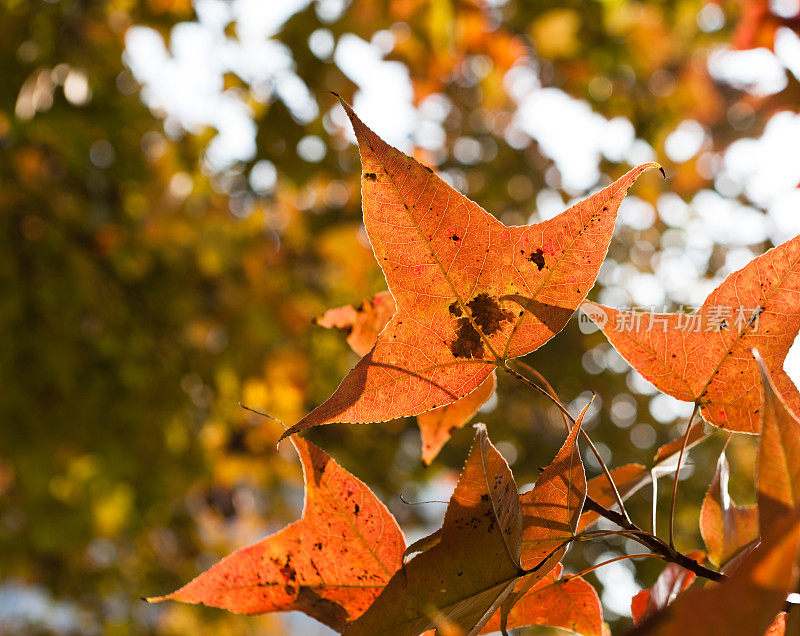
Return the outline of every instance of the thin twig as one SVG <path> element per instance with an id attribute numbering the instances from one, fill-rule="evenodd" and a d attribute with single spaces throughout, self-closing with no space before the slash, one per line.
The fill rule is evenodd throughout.
<path id="1" fill-rule="evenodd" d="M 684 435 L 681 450 L 679 454 L 674 480 L 670 509 L 669 524 L 669 546 L 674 549 L 674 518 L 677 494 L 679 473 L 681 468 L 683 458 L 691 430 L 696 416 L 699 410 L 699 405 L 696 405 L 689 420 L 686 431 Z"/>
<path id="2" fill-rule="evenodd" d="M 606 464 L 598 450 L 584 429 L 580 428 L 581 437 L 586 441 L 598 462 L 609 484 L 617 504 L 625 519 L 630 522 L 630 518 L 625 507 L 621 496 Z M 552 395 L 548 391 L 504 363 L 502 368 L 511 375 L 537 391 L 552 401 L 571 422 L 575 425 L 576 420 L 563 405 L 557 397 Z"/>
<path id="3" fill-rule="evenodd" d="M 582 577 L 591 572 L 611 563 L 623 560 L 639 558 L 656 558 L 664 560 L 664 556 L 656 553 L 639 553 L 635 554 L 622 555 L 597 564 L 582 571 L 574 574 L 569 574 L 563 577 L 564 581 L 573 578 Z"/>
<path id="4" fill-rule="evenodd" d="M 679 552 L 662 540 L 644 531 L 634 524 L 626 520 L 624 516 L 617 512 L 606 508 L 587 495 L 585 502 L 585 508 L 594 511 L 622 528 L 631 531 L 633 539 L 658 554 L 662 555 L 666 561 L 675 563 L 683 568 L 693 572 L 700 577 L 719 582 L 728 578 L 723 574 L 703 566 L 687 556 Z"/>

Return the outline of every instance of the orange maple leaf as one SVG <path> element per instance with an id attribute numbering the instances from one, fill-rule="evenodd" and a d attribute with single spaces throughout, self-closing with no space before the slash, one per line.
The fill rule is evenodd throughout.
<path id="1" fill-rule="evenodd" d="M 612 235 L 618 207 L 635 179 L 646 169 L 658 164 L 644 164 L 555 218 L 531 226 L 508 227 L 445 183 L 430 169 L 385 143 L 357 117 L 348 104 L 340 100 L 352 123 L 361 153 L 363 223 L 398 309 L 373 347 L 349 373 L 331 397 L 283 434 L 282 438 L 313 426 L 336 422 L 373 422 L 414 415 L 457 401 L 480 385 L 497 365 L 535 350 L 561 330 L 594 283 Z"/>
<path id="2" fill-rule="evenodd" d="M 783 369 L 783 362 L 800 328 L 800 314 L 796 307 L 800 286 L 800 235 L 756 258 L 741 270 L 733 273 L 711 293 L 696 314 L 627 312 L 585 301 L 582 307 L 601 329 L 616 350 L 646 379 L 663 392 L 680 400 L 696 402 L 707 422 L 731 431 L 756 433 L 760 431 L 761 392 L 758 367 L 751 353 L 752 347 L 761 351 L 773 381 L 791 409 L 797 413 L 800 408 L 800 393 Z"/>
<path id="3" fill-rule="evenodd" d="M 180 589 L 168 595 L 147 599 L 151 602 L 170 600 L 209 605 L 244 614 L 299 610 L 340 631 L 368 608 L 401 564 L 405 541 L 395 519 L 365 484 L 346 471 L 319 448 L 296 436 L 293 441 L 302 463 L 306 486 L 305 507 L 302 518 L 273 535 L 228 556 Z"/>
<path id="4" fill-rule="evenodd" d="M 423 464 L 430 465 L 455 429 L 461 428 L 471 420 L 483 404 L 494 394 L 496 387 L 496 376 L 493 371 L 476 389 L 451 404 L 418 414 L 417 420 L 421 435 Z M 315 319 L 315 323 L 326 328 L 337 328 L 347 333 L 347 341 L 355 352 L 362 356 L 366 355 L 373 347 L 379 335 L 396 311 L 396 306 L 393 298 L 388 291 L 377 293 L 371 300 L 364 300 L 357 308 L 349 305 L 328 310 L 323 316 Z"/>

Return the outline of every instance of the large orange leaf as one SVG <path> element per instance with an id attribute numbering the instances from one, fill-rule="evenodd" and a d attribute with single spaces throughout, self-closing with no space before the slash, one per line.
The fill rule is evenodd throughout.
<path id="1" fill-rule="evenodd" d="M 762 533 L 778 519 L 790 511 L 800 511 L 800 422 L 787 406 L 765 370 L 762 377 L 764 399 L 763 404 L 763 426 L 759 444 L 759 452 L 757 468 L 757 491 L 760 527 Z"/>
<path id="2" fill-rule="evenodd" d="M 696 574 L 674 563 L 669 563 L 658 576 L 654 585 L 637 593 L 631 601 L 631 613 L 635 625 L 639 625 L 649 618 L 665 608 L 681 593 L 690 587 L 697 577 Z M 694 552 L 686 555 L 701 564 L 705 559 L 705 552 Z"/>
<path id="3" fill-rule="evenodd" d="M 800 544 L 800 514 L 790 513 L 776 521 L 764 535 L 761 544 L 743 559 L 741 564 L 728 579 L 719 584 L 711 584 L 703 589 L 686 591 L 664 610 L 647 620 L 635 633 L 657 636 L 673 636 L 677 634 L 721 634 L 741 636 L 759 636 L 772 628 L 789 592 L 793 592 L 798 579 L 797 557 Z"/>
<path id="4" fill-rule="evenodd" d="M 522 595 L 510 611 L 507 620 L 507 628 L 514 628 L 537 625 L 556 627 L 572 631 L 585 636 L 602 636 L 603 616 L 599 597 L 593 586 L 580 577 L 576 576 L 561 578 L 563 566 L 559 564 Z M 501 612 L 497 611 L 486 624 L 480 633 L 485 634 L 501 630 Z M 526 576 L 516 586 L 523 584 Z"/>
<path id="5" fill-rule="evenodd" d="M 364 223 L 375 254 L 398 308 L 374 346 L 345 378 L 332 396 L 283 435 L 330 422 L 370 422 L 417 414 L 448 404 L 471 392 L 504 360 L 532 352 L 560 331 L 593 284 L 610 242 L 618 207 L 637 176 L 653 164 L 641 165 L 599 192 L 552 219 L 531 226 L 508 227 L 440 179 L 433 171 L 392 147 L 365 126 L 346 103 L 342 102 L 353 126 L 361 154 Z"/>
<path id="6" fill-rule="evenodd" d="M 493 394 L 496 388 L 496 376 L 493 371 L 476 389 L 453 403 L 418 414 L 417 419 L 421 434 L 423 463 L 428 465 L 433 461 L 444 444 L 449 440 L 453 430 L 462 427 L 474 417 L 478 410 Z M 365 300 L 357 308 L 349 305 L 329 310 L 322 316 L 315 320 L 316 324 L 329 328 L 337 328 L 346 332 L 348 342 L 355 352 L 362 356 L 366 355 L 373 347 L 378 336 L 397 310 L 394 300 L 389 292 L 380 292 L 371 300 Z"/>
<path id="7" fill-rule="evenodd" d="M 565 542 L 575 535 L 586 494 L 586 480 L 577 440 L 583 418 L 589 405 L 584 408 L 563 445 L 552 462 L 540 474 L 533 489 L 520 497 L 523 518 L 522 553 L 521 565 L 527 570 L 537 568 L 534 574 L 543 577 L 561 560 L 566 549 Z"/>
<path id="8" fill-rule="evenodd" d="M 410 560 L 389 582 L 383 592 L 365 613 L 344 632 L 349 635 L 390 633 L 394 636 L 417 635 L 443 621 L 470 634 L 477 633 L 498 607 L 518 577 L 525 573 L 520 566 L 522 515 L 515 482 L 507 463 L 488 439 L 485 428 L 480 425 L 471 451 L 449 503 L 438 539 L 433 545 Z"/>
<path id="9" fill-rule="evenodd" d="M 800 328 L 800 313 L 797 309 L 797 296 L 800 291 L 800 235 L 756 258 L 742 269 L 730 275 L 706 300 L 696 314 L 657 314 L 622 311 L 590 302 L 583 303 L 586 313 L 595 321 L 618 352 L 649 381 L 660 390 L 680 400 L 695 402 L 708 422 L 731 431 L 756 433 L 760 431 L 761 394 L 758 367 L 751 353 L 753 347 L 760 351 L 778 389 L 793 411 L 800 408 L 800 394 L 783 369 L 783 362 Z"/>
<path id="10" fill-rule="evenodd" d="M 147 599 L 152 602 L 170 599 L 190 603 L 200 603 L 244 614 L 300 610 L 339 631 L 363 613 L 372 603 L 401 564 L 405 543 L 395 519 L 365 484 L 346 471 L 321 450 L 303 439 L 296 437 L 292 440 L 301 459 L 306 485 L 305 507 L 302 518 L 276 533 L 227 557 L 177 591 L 162 597 Z"/>
<path id="11" fill-rule="evenodd" d="M 731 498 L 728 491 L 729 467 L 724 450 L 720 455 L 714 477 L 704 498 L 700 513 L 700 530 L 708 552 L 709 560 L 718 566 L 725 564 L 741 550 L 759 537 L 759 513 L 756 506 L 738 507 Z"/>

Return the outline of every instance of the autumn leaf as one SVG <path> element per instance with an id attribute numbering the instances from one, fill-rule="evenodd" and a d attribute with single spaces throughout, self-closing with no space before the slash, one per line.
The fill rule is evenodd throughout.
<path id="1" fill-rule="evenodd" d="M 763 409 L 763 427 L 759 443 L 759 451 L 757 469 L 757 490 L 759 518 L 762 533 L 777 520 L 791 511 L 800 511 L 800 423 L 781 396 L 762 363 Z"/>
<path id="2" fill-rule="evenodd" d="M 665 608 L 681 593 L 690 587 L 697 577 L 696 574 L 674 563 L 669 563 L 660 573 L 653 586 L 641 591 L 634 596 L 631 603 L 631 613 L 635 625 L 639 625 L 649 618 Z M 705 553 L 700 552 L 687 553 L 688 557 L 701 564 L 705 559 Z"/>
<path id="3" fill-rule="evenodd" d="M 603 623 L 602 608 L 596 591 L 591 585 L 579 576 L 561 577 L 563 566 L 559 563 L 554 569 L 536 583 L 519 598 L 508 615 L 507 628 L 514 628 L 537 625 L 549 626 L 573 631 L 584 636 L 601 636 Z M 480 633 L 486 634 L 501 630 L 501 616 L 499 610 L 489 620 Z M 518 582 L 517 587 L 524 587 L 526 576 Z"/>
<path id="4" fill-rule="evenodd" d="M 738 507 L 731 498 L 728 490 L 729 468 L 724 450 L 720 455 L 714 477 L 704 498 L 700 513 L 700 530 L 708 552 L 709 560 L 719 567 L 730 560 L 743 548 L 757 539 L 759 535 L 759 512 L 756 506 Z"/>
<path id="5" fill-rule="evenodd" d="M 446 442 L 450 439 L 453 431 L 464 426 L 475 416 L 477 412 L 493 395 L 497 387 L 496 375 L 493 370 L 472 392 L 448 405 L 419 414 L 417 420 L 421 435 L 422 445 L 422 462 L 426 465 L 430 465 Z"/>
<path id="6" fill-rule="evenodd" d="M 797 296 L 800 291 L 800 235 L 754 259 L 742 269 L 732 274 L 710 294 L 696 314 L 657 314 L 622 311 L 587 301 L 581 306 L 601 329 L 614 347 L 642 376 L 663 392 L 680 400 L 694 402 L 700 406 L 703 417 L 713 425 L 736 432 L 759 433 L 761 396 L 758 367 L 750 351 L 754 347 L 760 351 L 777 388 L 793 412 L 800 408 L 800 394 L 783 369 L 783 362 L 800 328 L 800 312 L 797 308 Z"/>
<path id="7" fill-rule="evenodd" d="M 276 533 L 227 557 L 177 591 L 165 596 L 147 599 L 151 602 L 170 600 L 209 605 L 244 614 L 299 610 L 340 631 L 366 610 L 400 566 L 405 543 L 395 519 L 365 484 L 346 471 L 319 448 L 296 436 L 292 441 L 301 459 L 306 485 L 305 507 L 302 518 Z"/>
<path id="8" fill-rule="evenodd" d="M 640 635 L 671 636 L 678 634 L 729 634 L 759 636 L 771 628 L 783 605 L 788 593 L 794 591 L 798 578 L 797 556 L 800 545 L 800 515 L 794 512 L 784 516 L 765 532 L 760 545 L 744 558 L 740 566 L 721 584 L 710 584 L 706 588 L 686 591 L 664 610 L 653 616 L 631 633 Z"/>
<path id="9" fill-rule="evenodd" d="M 496 376 L 493 371 L 476 389 L 451 404 L 418 414 L 417 420 L 421 435 L 422 449 L 422 460 L 425 465 L 430 465 L 455 429 L 461 428 L 472 419 L 482 405 L 493 395 L 496 388 Z M 394 314 L 396 309 L 394 300 L 389 292 L 380 292 L 371 300 L 365 300 L 357 308 L 349 305 L 329 310 L 315 321 L 318 325 L 329 328 L 337 328 L 347 333 L 347 340 L 353 350 L 361 356 L 365 355 L 372 349 L 378 336 Z"/>
<path id="10" fill-rule="evenodd" d="M 635 463 L 628 464 L 609 470 L 623 502 L 637 492 L 644 486 L 651 484 L 653 479 L 669 472 L 674 472 L 683 442 L 682 436 L 659 447 L 649 468 L 641 464 Z M 614 508 L 617 502 L 605 474 L 600 474 L 587 481 L 588 496 L 606 508 Z M 685 450 L 688 451 L 709 437 L 700 421 L 693 425 L 688 437 Z M 578 528 L 580 532 L 598 521 L 599 515 L 595 510 L 585 510 L 581 516 Z M 684 466 L 687 456 L 685 452 L 683 462 Z"/>
<path id="11" fill-rule="evenodd" d="M 379 334 L 384 328 L 396 311 L 396 306 L 392 295 L 387 291 L 377 293 L 371 300 L 363 300 L 358 307 L 347 305 L 328 310 L 321 316 L 315 319 L 313 323 L 329 329 L 335 328 L 344 331 L 347 335 L 347 341 L 351 348 L 360 356 L 364 356 L 372 349 Z"/>
<path id="12" fill-rule="evenodd" d="M 507 463 L 489 440 L 484 426 L 479 425 L 474 444 L 449 503 L 438 539 L 433 545 L 413 558 L 390 580 L 385 589 L 363 616 L 344 632 L 349 635 L 390 633 L 397 636 L 418 634 L 435 626 L 434 618 L 440 617 L 470 634 L 477 633 L 495 611 L 518 577 L 524 573 L 520 566 L 520 556 L 522 532 L 522 514 L 515 481 Z"/>
<path id="13" fill-rule="evenodd" d="M 521 565 L 526 569 L 536 568 L 540 579 L 560 561 L 566 550 L 565 542 L 575 535 L 586 494 L 586 480 L 577 440 L 583 418 L 590 404 L 587 404 L 579 415 L 566 440 L 554 459 L 540 474 L 532 490 L 520 496 L 523 518 L 522 553 Z"/>
<path id="14" fill-rule="evenodd" d="M 284 433 L 284 437 L 310 427 L 333 422 L 371 422 L 418 414 L 453 402 L 479 387 L 497 364 L 535 350 L 559 332 L 593 285 L 612 235 L 618 207 L 636 178 L 646 169 L 658 164 L 644 164 L 555 218 L 531 226 L 508 227 L 444 182 L 433 171 L 385 143 L 360 121 L 347 103 L 340 99 L 352 123 L 360 149 L 362 168 L 362 204 L 367 234 L 398 309 L 371 349 L 345 378 L 331 397 Z"/>

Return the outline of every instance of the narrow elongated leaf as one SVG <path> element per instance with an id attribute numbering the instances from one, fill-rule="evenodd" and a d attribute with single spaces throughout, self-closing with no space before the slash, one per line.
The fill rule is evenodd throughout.
<path id="1" fill-rule="evenodd" d="M 798 578 L 798 549 L 800 545 L 800 515 L 791 513 L 777 520 L 763 536 L 761 544 L 743 559 L 741 564 L 728 579 L 719 584 L 711 584 L 703 589 L 686 591 L 664 610 L 653 616 L 632 633 L 659 636 L 673 636 L 677 634 L 720 634 L 742 636 L 759 636 L 767 631 L 775 621 L 789 592 L 794 591 Z"/>
<path id="2" fill-rule="evenodd" d="M 496 375 L 493 370 L 489 375 L 476 389 L 453 403 L 419 414 L 417 420 L 421 435 L 423 464 L 429 465 L 435 458 L 454 430 L 462 427 L 472 419 L 482 405 L 493 395 L 496 388 Z M 329 310 L 314 322 L 326 328 L 336 328 L 347 332 L 347 341 L 356 353 L 363 356 L 371 350 L 378 336 L 397 310 L 394 300 L 389 292 L 381 292 L 370 300 L 365 300 L 357 308 L 349 305 Z"/>
<path id="3" fill-rule="evenodd" d="M 585 636 L 602 636 L 603 616 L 599 597 L 593 586 L 580 577 L 561 578 L 563 566 L 559 563 L 554 569 L 533 585 L 518 599 L 508 615 L 507 628 L 515 628 L 538 625 L 555 627 L 572 631 Z M 486 634 L 501 630 L 501 616 L 499 610 L 492 617 L 480 633 Z M 532 575 L 528 575 L 517 582 L 517 587 L 525 587 L 525 579 Z"/>
<path id="4" fill-rule="evenodd" d="M 602 330 L 615 349 L 644 377 L 660 390 L 678 399 L 698 403 L 704 418 L 713 425 L 737 432 L 758 433 L 760 429 L 761 394 L 758 367 L 751 353 L 751 348 L 758 348 L 778 390 L 792 410 L 797 412 L 800 407 L 800 394 L 783 369 L 784 359 L 800 328 L 800 312 L 797 308 L 797 298 L 800 293 L 800 235 L 756 258 L 742 269 L 730 275 L 706 300 L 696 314 L 660 314 L 622 311 L 594 303 L 584 303 L 583 308 Z"/>
<path id="5" fill-rule="evenodd" d="M 177 591 L 162 597 L 147 599 L 151 602 L 170 600 L 209 605 L 244 614 L 299 610 L 340 631 L 366 610 L 400 566 L 405 545 L 402 534 L 394 518 L 367 486 L 342 468 L 318 447 L 296 436 L 292 441 L 301 459 L 306 485 L 305 507 L 302 518 L 275 534 L 230 555 Z"/>
<path id="6" fill-rule="evenodd" d="M 577 440 L 583 418 L 590 404 L 586 404 L 566 440 L 553 461 L 540 474 L 533 489 L 520 497 L 523 517 L 522 553 L 521 565 L 526 569 L 538 568 L 534 574 L 540 578 L 546 575 L 562 558 L 566 550 L 564 542 L 575 535 L 586 494 L 586 478 Z"/>
<path id="7" fill-rule="evenodd" d="M 532 226 L 508 227 L 445 183 L 433 171 L 385 143 L 357 117 L 348 104 L 342 102 L 353 126 L 361 154 L 363 223 L 398 309 L 378 338 L 375 346 L 345 378 L 333 395 L 284 434 L 289 435 L 309 427 L 334 422 L 371 422 L 418 414 L 453 402 L 474 390 L 502 360 L 530 353 L 560 331 L 593 284 L 610 242 L 618 207 L 638 175 L 657 164 L 647 164 L 634 169 L 609 186 L 554 218 Z"/>
<path id="8" fill-rule="evenodd" d="M 524 573 L 519 566 L 522 531 L 522 515 L 515 482 L 507 463 L 488 439 L 485 428 L 480 425 L 471 451 L 449 503 L 438 539 L 425 551 L 412 558 L 391 580 L 366 613 L 345 631 L 348 636 L 385 634 L 415 636 L 435 626 L 437 620 L 444 620 L 470 634 L 477 633 L 495 611 L 520 575 Z"/>
<path id="9" fill-rule="evenodd" d="M 631 613 L 635 625 L 639 625 L 665 608 L 676 599 L 678 595 L 690 587 L 697 577 L 696 574 L 673 563 L 669 563 L 661 572 L 652 587 L 641 591 L 634 596 L 631 603 Z M 701 564 L 705 559 L 705 552 L 694 552 L 686 555 Z"/>
<path id="10" fill-rule="evenodd" d="M 700 514 L 700 530 L 708 552 L 709 560 L 718 566 L 723 565 L 759 536 L 759 514 L 756 506 L 741 507 L 736 505 L 730 496 L 728 491 L 729 467 L 724 451 L 719 458 L 715 474 L 703 501 Z"/>
<path id="11" fill-rule="evenodd" d="M 759 451 L 757 469 L 757 489 L 760 526 L 762 533 L 778 518 L 793 510 L 800 510 L 800 422 L 789 409 L 776 388 L 764 365 L 762 365 L 763 405 L 763 427 L 759 443 Z"/>

